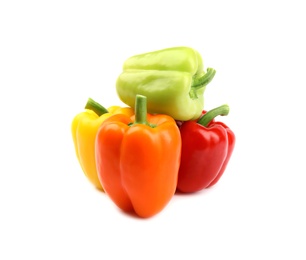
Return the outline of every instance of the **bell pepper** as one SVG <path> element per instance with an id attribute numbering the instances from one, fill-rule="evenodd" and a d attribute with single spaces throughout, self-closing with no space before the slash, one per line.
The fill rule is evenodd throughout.
<path id="1" fill-rule="evenodd" d="M 94 149 L 95 142 L 95 138 L 99 127 L 104 120 L 114 114 L 125 114 L 129 116 L 133 115 L 134 113 L 133 109 L 126 107 L 112 106 L 106 109 L 98 103 L 93 100 L 89 98 L 84 111 L 76 115 L 73 120 L 71 125 L 71 129 L 73 141 L 77 158 L 84 173 L 90 182 L 99 190 L 103 191 L 103 189 L 98 178 L 96 167 Z"/>
<path id="2" fill-rule="evenodd" d="M 126 60 L 123 65 L 123 71 L 118 77 L 116 83 L 116 88 L 119 98 L 126 104 L 131 107 L 135 105 L 134 101 L 137 94 L 145 95 L 147 98 L 148 113 L 157 113 L 169 115 L 175 119 L 184 121 L 197 119 L 201 114 L 204 104 L 204 93 L 206 86 L 213 78 L 216 73 L 214 69 L 209 68 L 204 72 L 202 59 L 199 53 L 194 49 L 187 47 L 174 47 L 137 55 L 131 57 Z"/>
<path id="3" fill-rule="evenodd" d="M 130 117 L 122 114 L 114 115 L 105 120 L 99 128 L 96 139 L 96 158 L 98 175 L 101 183 L 105 190 L 111 199 L 119 208 L 125 212 L 135 213 L 140 217 L 145 218 L 153 216 L 162 210 L 168 203 L 175 193 L 177 181 L 181 150 L 181 140 L 179 130 L 174 119 L 167 115 L 152 115 L 147 113 L 146 104 L 146 97 L 137 94 L 136 101 L 135 116 Z"/>
<path id="4" fill-rule="evenodd" d="M 224 105 L 207 112 L 203 111 L 203 116 L 198 120 L 189 121 L 181 123 L 180 130 L 182 141 L 182 153 L 178 179 L 177 190 L 185 193 L 196 192 L 216 184 L 223 174 L 232 154 L 235 144 L 235 136 L 232 130 L 222 122 L 217 122 L 213 119 L 219 115 L 226 115 L 229 113 L 229 109 L 228 105 Z"/>

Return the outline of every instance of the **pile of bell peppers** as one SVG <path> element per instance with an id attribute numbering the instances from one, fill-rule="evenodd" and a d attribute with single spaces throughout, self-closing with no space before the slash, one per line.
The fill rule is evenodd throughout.
<path id="1" fill-rule="evenodd" d="M 214 120 L 218 116 L 226 116 L 229 112 L 229 106 L 225 104 L 208 111 L 204 110 L 204 90 L 214 77 L 217 72 L 211 68 L 204 69 L 202 57 L 195 49 L 187 47 L 174 47 L 132 56 L 123 63 L 123 70 L 116 80 L 116 91 L 119 98 L 126 106 L 112 106 L 107 109 L 89 97 L 85 109 L 73 118 L 71 126 L 73 141 L 78 161 L 86 177 L 95 187 L 103 192 L 124 212 L 130 212 L 142 218 L 150 217 L 162 211 L 168 204 L 176 192 L 187 193 L 197 192 L 215 185 L 223 175 L 230 159 L 235 145 L 235 134 L 225 123 Z"/>

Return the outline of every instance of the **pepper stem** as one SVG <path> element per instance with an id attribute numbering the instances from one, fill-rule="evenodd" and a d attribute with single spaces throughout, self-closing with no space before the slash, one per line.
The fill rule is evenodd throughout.
<path id="1" fill-rule="evenodd" d="M 194 79 L 192 86 L 193 89 L 196 89 L 201 88 L 205 86 L 211 82 L 214 77 L 217 71 L 212 68 L 207 68 L 207 71 L 202 77 Z"/>
<path id="2" fill-rule="evenodd" d="M 93 111 L 99 116 L 104 115 L 102 114 L 108 113 L 108 110 L 105 108 L 103 106 L 92 99 L 90 98 L 88 98 L 88 100 L 85 106 L 85 109 L 89 109 Z"/>
<path id="3" fill-rule="evenodd" d="M 202 116 L 197 122 L 199 124 L 205 127 L 217 116 L 223 116 L 228 115 L 229 111 L 229 107 L 227 104 L 223 104 L 225 105 L 222 105 L 209 111 Z"/>
<path id="4" fill-rule="evenodd" d="M 147 121 L 147 100 L 146 96 L 141 95 L 137 94 L 139 95 L 136 95 L 135 106 L 135 119 L 134 124 L 142 124 L 149 125 Z"/>

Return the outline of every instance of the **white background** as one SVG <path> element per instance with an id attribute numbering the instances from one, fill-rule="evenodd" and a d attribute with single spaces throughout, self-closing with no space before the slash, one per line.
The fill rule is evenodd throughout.
<path id="1" fill-rule="evenodd" d="M 165 1 L 8 1 L 0 2 L 0 242 L 0 259 L 156 259 L 296 259 L 306 259 L 305 166 L 305 61 L 305 11 L 303 1 L 292 0 L 288 1 Z M 227 102 L 231 109 L 229 116 L 218 119 L 232 128 L 238 138 L 235 149 L 224 176 L 214 188 L 190 195 L 175 195 L 163 211 L 150 219 L 140 219 L 122 213 L 105 194 L 97 191 L 87 181 L 76 160 L 70 130 L 70 124 L 74 116 L 81 111 L 89 96 L 106 106 L 121 105 L 115 91 L 115 82 L 125 59 L 135 54 L 181 45 L 195 48 L 201 53 L 206 67 L 214 67 L 218 73 L 205 91 L 205 108 L 210 109 Z"/>

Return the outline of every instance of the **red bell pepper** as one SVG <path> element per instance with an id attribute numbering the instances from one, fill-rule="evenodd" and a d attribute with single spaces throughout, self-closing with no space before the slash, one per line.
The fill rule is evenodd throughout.
<path id="1" fill-rule="evenodd" d="M 203 111 L 202 115 L 198 121 L 188 121 L 182 122 L 180 128 L 182 143 L 182 148 L 181 161 L 178 178 L 177 190 L 185 193 L 196 192 L 216 184 L 224 172 L 232 154 L 235 144 L 235 136 L 232 130 L 223 123 L 221 122 L 215 122 L 214 118 L 219 115 L 227 115 L 229 112 L 229 108 L 227 105 L 223 105 L 207 112 Z"/>

